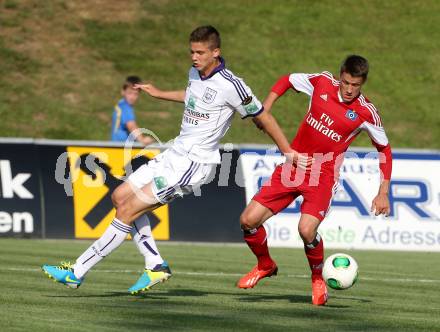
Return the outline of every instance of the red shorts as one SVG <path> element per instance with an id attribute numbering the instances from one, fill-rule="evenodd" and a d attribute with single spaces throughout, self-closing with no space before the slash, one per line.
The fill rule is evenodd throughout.
<path id="1" fill-rule="evenodd" d="M 297 178 L 303 178 L 302 182 L 295 178 L 297 171 L 294 167 L 291 171 L 285 170 L 283 175 L 288 179 L 282 182 L 282 165 L 278 165 L 274 171 L 271 177 L 267 182 L 263 184 L 260 190 L 253 198 L 253 199 L 269 209 L 275 214 L 279 213 L 295 200 L 298 196 L 303 195 L 303 202 L 301 205 L 301 212 L 312 215 L 322 221 L 329 210 L 332 197 L 337 187 L 333 177 L 320 175 L 319 181 L 311 181 L 309 175 L 301 176 Z M 290 173 L 290 178 L 286 175 Z"/>

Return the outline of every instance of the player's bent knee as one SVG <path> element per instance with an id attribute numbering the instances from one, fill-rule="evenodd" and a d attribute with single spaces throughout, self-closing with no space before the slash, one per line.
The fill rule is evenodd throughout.
<path id="1" fill-rule="evenodd" d="M 116 208 L 122 204 L 127 198 L 126 191 L 125 192 L 122 186 L 123 185 L 120 185 L 112 192 L 111 197 L 112 202 L 114 207 Z"/>
<path id="2" fill-rule="evenodd" d="M 117 187 L 115 189 L 112 193 L 111 196 L 112 202 L 115 208 L 119 206 L 126 200 L 134 193 L 134 189 L 128 182 L 124 182 Z"/>
<path id="3" fill-rule="evenodd" d="M 240 226 L 242 230 L 250 230 L 256 228 L 258 225 L 258 223 L 250 217 L 249 213 L 244 212 L 244 213 L 241 214 L 240 219 Z"/>
<path id="4" fill-rule="evenodd" d="M 304 224 L 299 224 L 298 226 L 298 230 L 300 235 L 302 239 L 305 244 L 311 243 L 315 238 L 316 234 L 316 231 L 315 227 L 311 227 L 310 225 Z"/>
<path id="5" fill-rule="evenodd" d="M 130 205 L 127 203 L 129 202 L 125 202 L 116 207 L 116 218 L 120 220 L 122 222 L 129 225 L 132 223 L 132 219 L 133 213 L 131 210 Z"/>
<path id="6" fill-rule="evenodd" d="M 117 208 L 122 202 L 122 198 L 121 200 L 116 190 L 111 194 L 111 199 L 114 207 Z"/>

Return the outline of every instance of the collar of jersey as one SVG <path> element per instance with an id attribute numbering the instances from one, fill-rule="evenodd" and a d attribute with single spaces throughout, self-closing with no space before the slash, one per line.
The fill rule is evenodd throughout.
<path id="1" fill-rule="evenodd" d="M 205 77 L 201 77 L 199 71 L 199 76 L 202 81 L 206 80 L 210 78 L 218 72 L 224 69 L 225 69 L 225 62 L 224 58 L 220 57 L 219 56 L 220 64 L 216 67 L 215 67 L 213 71 L 209 75 Z"/>

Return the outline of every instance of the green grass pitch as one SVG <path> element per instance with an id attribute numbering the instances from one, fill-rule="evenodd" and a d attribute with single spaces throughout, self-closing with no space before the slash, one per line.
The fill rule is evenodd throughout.
<path id="1" fill-rule="evenodd" d="M 343 291 L 331 291 L 327 307 L 315 307 L 311 305 L 309 272 L 302 249 L 272 249 L 272 255 L 279 265 L 280 271 L 278 277 L 262 280 L 254 290 L 240 290 L 235 287 L 236 280 L 256 263 L 247 247 L 239 245 L 160 243 L 161 252 L 169 262 L 174 274 L 168 282 L 158 285 L 146 294 L 139 296 L 130 296 L 126 290 L 137 278 L 143 266 L 143 259 L 129 240 L 87 275 L 85 283 L 77 290 L 69 289 L 48 279 L 40 270 L 40 264 L 55 264 L 64 259 L 74 260 L 92 241 L 0 239 L 0 326 L 3 331 L 247 331 L 440 331 L 440 301 L 439 294 L 440 276 L 439 253 L 420 253 L 365 251 L 346 251 L 358 261 L 360 268 L 360 279 L 353 288 Z M 327 256 L 336 251 L 327 250 Z"/>

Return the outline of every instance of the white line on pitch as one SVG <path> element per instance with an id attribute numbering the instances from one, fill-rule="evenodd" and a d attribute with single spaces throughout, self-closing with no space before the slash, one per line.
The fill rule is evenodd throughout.
<path id="1" fill-rule="evenodd" d="M 375 278 L 363 276 L 359 276 L 361 280 L 372 281 L 390 282 L 403 283 L 409 282 L 430 283 L 440 283 L 440 280 L 436 279 L 425 279 L 403 278 Z M 173 274 L 180 275 L 200 276 L 215 277 L 239 277 L 243 275 L 238 273 L 207 272 L 193 272 L 173 271 Z M 31 272 L 42 271 L 38 268 L 27 268 L 23 267 L 15 268 L 11 267 L 11 268 L 0 267 L 0 271 L 12 271 Z M 108 270 L 98 269 L 92 271 L 99 273 L 139 273 L 143 271 L 139 270 Z M 288 278 L 305 279 L 310 278 L 310 275 L 304 275 L 287 275 Z"/>

